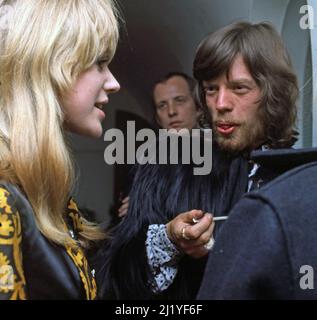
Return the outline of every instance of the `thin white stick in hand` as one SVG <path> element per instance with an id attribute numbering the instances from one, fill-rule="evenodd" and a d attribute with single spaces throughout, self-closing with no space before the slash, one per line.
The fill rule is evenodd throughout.
<path id="1" fill-rule="evenodd" d="M 220 216 L 216 217 L 213 217 L 213 221 L 220 221 L 228 219 L 228 216 Z M 194 219 L 192 219 L 193 223 L 197 224 L 195 223 L 197 223 L 201 220 L 199 219 L 192 218 Z"/>
<path id="2" fill-rule="evenodd" d="M 219 217 L 215 217 L 214 216 L 213 221 L 219 221 L 228 219 L 228 216 L 217 216 Z"/>

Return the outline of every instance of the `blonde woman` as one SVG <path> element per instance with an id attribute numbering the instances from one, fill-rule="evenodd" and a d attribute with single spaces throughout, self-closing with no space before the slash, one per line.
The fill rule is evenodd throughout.
<path id="1" fill-rule="evenodd" d="M 99 137 L 102 133 L 101 123 L 105 116 L 102 108 L 108 102 L 109 94 L 119 90 L 119 85 L 107 67 L 114 54 L 118 39 L 118 28 L 116 11 L 111 0 L 13 0 L 0 2 L 1 17 L 0 68 L 0 287 L 0 299 L 95 299 L 97 294 L 96 284 L 84 252 L 92 242 L 103 239 L 104 235 L 97 226 L 84 220 L 71 196 L 74 180 L 73 166 L 65 135 L 64 129 L 91 137 Z"/>

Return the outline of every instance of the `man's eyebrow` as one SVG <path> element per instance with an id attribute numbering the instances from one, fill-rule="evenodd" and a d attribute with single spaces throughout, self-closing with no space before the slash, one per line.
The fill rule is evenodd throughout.
<path id="1" fill-rule="evenodd" d="M 164 100 L 160 100 L 154 103 L 156 104 L 157 105 L 158 105 L 162 103 L 165 103 L 166 101 L 166 99 L 162 99 Z"/>
<path id="2" fill-rule="evenodd" d="M 245 78 L 239 78 L 237 79 L 229 79 L 229 83 L 236 84 L 244 84 L 255 85 L 255 81 L 253 79 Z M 217 84 L 216 80 L 210 79 L 212 80 L 204 80 L 202 84 L 203 84 L 203 86 L 217 85 Z"/>
<path id="3" fill-rule="evenodd" d="M 174 99 L 179 98 L 185 98 L 188 96 L 186 95 L 181 94 L 177 95 L 173 97 Z"/>
<path id="4" fill-rule="evenodd" d="M 254 80 L 245 78 L 241 78 L 239 79 L 233 79 L 229 80 L 229 83 L 234 84 L 244 84 L 248 85 L 253 86 L 256 84 Z"/>
<path id="5" fill-rule="evenodd" d="M 214 87 L 218 87 L 218 85 L 216 83 L 208 82 L 209 83 L 205 82 L 202 84 L 202 89 L 205 90 L 209 89 L 211 87 L 216 88 Z"/>
<path id="6" fill-rule="evenodd" d="M 215 83 L 216 80 L 203 80 L 202 84 L 203 86 L 207 86 Z"/>

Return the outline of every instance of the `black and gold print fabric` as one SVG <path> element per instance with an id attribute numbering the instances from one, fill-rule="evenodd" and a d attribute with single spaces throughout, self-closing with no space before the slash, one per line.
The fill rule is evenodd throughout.
<path id="1" fill-rule="evenodd" d="M 89 266 L 83 250 L 80 245 L 66 246 L 58 246 L 48 241 L 36 241 L 36 239 L 30 239 L 26 236 L 23 238 L 26 230 L 21 230 L 24 223 L 24 219 L 30 219 L 33 214 L 31 209 L 22 215 L 17 209 L 21 207 L 17 205 L 18 197 L 13 195 L 4 187 L 0 187 L 0 300 L 20 300 L 29 299 L 28 295 L 42 299 L 43 295 L 34 294 L 32 291 L 35 287 L 30 284 L 36 276 L 37 286 L 37 291 L 39 282 L 48 290 L 52 287 L 65 288 L 66 291 L 69 285 L 63 284 L 67 280 L 59 277 L 54 277 L 47 273 L 58 274 L 62 269 L 69 270 L 69 264 L 74 264 L 74 272 L 78 271 L 78 278 L 69 276 L 67 281 L 74 281 L 78 279 L 78 285 L 71 285 L 72 288 L 78 288 L 82 287 L 83 299 L 95 299 L 97 295 L 97 289 L 95 280 Z M 71 234 L 78 234 L 81 230 L 82 221 L 79 211 L 75 202 L 71 199 L 68 204 L 67 210 L 67 214 L 69 221 L 65 222 Z M 38 256 L 41 256 L 41 252 L 46 255 L 42 257 L 48 261 L 59 261 L 53 268 L 53 264 L 45 264 L 49 267 L 41 267 L 42 259 L 38 260 L 40 264 L 41 272 L 32 272 L 32 267 Z M 62 291 L 49 293 L 45 292 L 45 296 L 57 299 L 64 294 Z M 59 281 L 59 285 L 45 286 L 48 278 L 52 281 Z M 29 250 L 23 261 L 23 249 L 26 243 Z M 30 233 L 34 236 L 39 238 L 44 237 L 39 231 Z M 36 246 L 40 243 L 43 247 L 38 253 Z M 26 223 L 33 228 L 37 228 L 35 223 Z M 80 293 L 74 293 L 73 297 L 81 297 Z M 30 259 L 29 255 L 33 253 L 35 258 Z M 31 273 L 33 278 L 27 279 Z M 63 251 L 66 254 L 58 254 Z M 25 275 L 28 268 L 27 278 Z M 65 296 L 72 297 L 66 293 Z"/>
<path id="2" fill-rule="evenodd" d="M 14 208 L 10 203 L 10 193 L 5 189 L 0 187 L 0 299 L 8 299 L 12 300 L 21 299 L 26 299 L 25 290 L 26 282 L 24 276 L 22 262 L 22 253 L 21 246 L 22 238 L 20 214 Z"/>
<path id="3" fill-rule="evenodd" d="M 93 276 L 89 267 L 87 259 L 86 259 L 82 249 L 78 246 L 76 247 L 67 247 L 67 252 L 74 262 L 79 271 L 80 276 L 84 286 L 87 300 L 95 300 L 97 293 L 97 289 L 95 280 Z M 82 222 L 80 214 L 77 206 L 73 199 L 70 199 L 68 207 L 68 213 L 72 221 L 73 226 L 76 233 L 80 233 L 82 230 Z"/>

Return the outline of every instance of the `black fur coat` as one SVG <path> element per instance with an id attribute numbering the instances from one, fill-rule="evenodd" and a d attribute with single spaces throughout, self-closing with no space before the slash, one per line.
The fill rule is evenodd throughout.
<path id="1" fill-rule="evenodd" d="M 165 224 L 180 213 L 194 209 L 201 209 L 216 215 L 225 215 L 246 190 L 247 180 L 247 161 L 240 157 L 232 158 L 213 147 L 213 166 L 211 174 L 199 176 L 193 174 L 193 164 L 183 165 L 149 165 L 139 165 L 136 171 L 130 195 L 129 207 L 127 215 L 111 232 L 111 237 L 102 248 L 99 257 L 97 279 L 100 290 L 100 298 L 105 299 L 194 299 L 199 288 L 205 265 L 206 259 L 195 259 L 185 256 L 180 260 L 177 276 L 172 285 L 160 295 L 154 295 L 150 289 L 149 282 L 152 276 L 147 261 L 145 244 L 147 229 L 150 224 Z M 218 232 L 216 227 L 215 236 Z"/>

